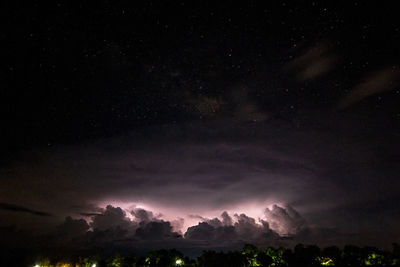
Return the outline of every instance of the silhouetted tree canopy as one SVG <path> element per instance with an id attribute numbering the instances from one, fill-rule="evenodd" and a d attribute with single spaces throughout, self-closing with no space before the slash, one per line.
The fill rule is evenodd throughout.
<path id="1" fill-rule="evenodd" d="M 167 267 L 171 266 L 196 267 L 248 267 L 252 266 L 271 267 L 281 267 L 337 266 L 341 267 L 350 266 L 400 266 L 400 244 L 393 244 L 393 250 L 382 250 L 375 247 L 359 247 L 352 245 L 347 245 L 342 249 L 335 246 L 328 247 L 321 249 L 315 245 L 307 245 L 299 244 L 295 246 L 293 250 L 290 249 L 269 247 L 261 249 L 251 244 L 245 244 L 242 250 L 225 252 L 221 251 L 209 250 L 203 251 L 202 254 L 195 258 L 189 258 L 179 251 L 175 249 L 168 250 L 164 249 L 150 251 L 141 256 L 130 253 L 118 253 L 106 256 L 95 254 L 91 255 L 87 252 L 82 252 L 86 256 L 80 256 L 73 253 L 62 255 L 56 253 L 53 255 L 33 255 L 26 251 L 6 250 L 1 250 L 1 259 L 0 266 L 70 267 L 137 267 L 141 266 L 146 267 Z"/>

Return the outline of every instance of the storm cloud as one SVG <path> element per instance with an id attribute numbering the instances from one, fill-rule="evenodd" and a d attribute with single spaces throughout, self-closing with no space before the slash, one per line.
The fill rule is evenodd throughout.
<path id="1" fill-rule="evenodd" d="M 126 212 L 121 208 L 108 205 L 101 214 L 92 216 L 89 221 L 68 216 L 54 231 L 46 235 L 37 237 L 38 240 L 45 240 L 44 244 L 61 248 L 66 247 L 84 249 L 107 249 L 110 245 L 119 249 L 132 250 L 142 246 L 153 248 L 157 246 L 168 247 L 192 248 L 200 250 L 206 247 L 214 247 L 233 248 L 240 247 L 247 243 L 256 244 L 261 247 L 273 245 L 291 245 L 304 239 L 304 236 L 293 235 L 291 241 L 270 228 L 268 218 L 253 218 L 242 213 L 230 215 L 225 211 L 219 216 L 214 218 L 203 218 L 195 225 L 189 227 L 183 235 L 174 231 L 170 221 L 157 218 L 141 217 L 128 217 Z M 287 218 L 276 216 L 273 222 L 285 224 Z M 290 213 L 286 208 L 274 206 L 274 209 L 280 208 L 284 214 Z M 152 214 L 152 211 L 141 209 L 140 213 Z M 306 227 L 303 222 L 298 228 Z M 34 241 L 39 247 L 40 242 Z M 135 212 L 131 209 L 130 213 Z"/>
<path id="2" fill-rule="evenodd" d="M 258 123 L 218 120 L 212 122 L 203 122 L 148 128 L 144 131 L 111 139 L 104 139 L 82 147 L 60 147 L 39 151 L 28 151 L 22 156 L 23 160 L 6 169 L 2 169 L 3 185 L 0 190 L 0 200 L 6 199 L 21 206 L 29 202 L 39 209 L 55 214 L 54 218 L 45 222 L 55 224 L 67 216 L 76 216 L 85 219 L 92 218 L 89 225 L 94 231 L 103 232 L 107 229 L 123 231 L 116 236 L 124 236 L 138 232 L 138 239 L 183 236 L 196 240 L 198 231 L 208 232 L 214 241 L 226 236 L 237 238 L 251 237 L 255 239 L 266 234 L 285 236 L 287 238 L 306 232 L 305 221 L 314 228 L 335 229 L 351 236 L 367 231 L 378 237 L 380 228 L 388 224 L 387 230 L 395 235 L 397 230 L 393 222 L 399 219 L 392 204 L 384 205 L 380 211 L 386 217 L 378 220 L 369 213 L 362 213 L 360 207 L 389 203 L 395 196 L 397 165 L 392 161 L 383 161 L 384 158 L 394 158 L 395 154 L 375 149 L 377 142 L 384 148 L 393 137 L 388 133 L 378 138 L 372 131 L 362 139 L 358 130 L 330 122 L 321 122 L 319 128 L 310 126 L 299 129 L 288 123 L 278 120 Z M 2 225 L 14 224 L 12 215 Z M 330 131 L 330 127 L 339 127 L 334 134 Z M 346 212 L 346 216 L 337 216 L 336 212 Z M 159 234 L 151 237 L 153 229 Z M 382 192 L 371 195 L 371 190 Z M 374 223 L 367 226 L 365 220 Z M 206 218 L 217 218 L 214 222 Z M 315 235 L 315 242 L 321 241 Z M 228 212 L 220 217 L 222 211 Z"/>

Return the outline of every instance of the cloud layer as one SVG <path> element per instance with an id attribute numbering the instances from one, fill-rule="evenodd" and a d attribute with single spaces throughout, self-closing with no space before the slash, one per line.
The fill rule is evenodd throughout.
<path id="1" fill-rule="evenodd" d="M 29 151 L 7 168 L 0 169 L 3 184 L 0 188 L 0 201 L 35 210 L 44 211 L 55 216 L 34 216 L 30 213 L 2 209 L 1 225 L 7 226 L 15 224 L 22 228 L 25 221 L 43 231 L 68 216 L 79 219 L 93 218 L 89 226 L 103 233 L 105 229 L 119 229 L 106 232 L 112 236 L 120 236 L 124 233 L 134 234 L 140 227 L 137 240 L 162 236 L 170 236 L 172 241 L 177 234 L 199 243 L 199 231 L 207 232 L 216 241 L 231 233 L 238 240 L 244 236 L 242 229 L 246 226 L 250 237 L 272 232 L 288 239 L 305 233 L 304 221 L 308 222 L 309 228 L 331 229 L 354 236 L 367 236 L 374 242 L 386 243 L 386 236 L 397 237 L 396 223 L 399 219 L 393 200 L 397 195 L 399 167 L 396 163 L 397 154 L 391 133 L 360 132 L 354 123 L 341 125 L 335 122 L 324 122 L 317 126 L 298 128 L 279 120 L 257 123 L 224 120 L 150 127 L 144 131 L 116 138 L 104 140 L 80 147 L 61 147 L 40 151 Z M 286 203 L 295 208 L 298 212 L 290 208 L 280 209 Z M 269 223 L 268 227 L 259 222 L 258 217 Z M 203 218 L 219 218 L 213 223 Z M 120 209 L 106 209 L 109 204 Z M 227 211 L 227 215 L 220 216 L 222 211 Z M 338 127 L 334 133 L 330 127 Z M 390 150 L 383 149 L 390 146 Z"/>
<path id="2" fill-rule="evenodd" d="M 136 248 L 140 246 L 151 248 L 158 246 L 166 248 L 172 247 L 189 248 L 219 247 L 230 248 L 239 247 L 246 243 L 251 243 L 259 246 L 278 245 L 292 245 L 301 239 L 296 239 L 298 234 L 304 233 L 306 229 L 310 230 L 300 215 L 290 206 L 282 207 L 274 205 L 270 211 L 275 215 L 268 214 L 263 218 L 253 218 L 242 213 L 230 215 L 225 210 L 220 216 L 213 218 L 205 218 L 198 215 L 199 222 L 187 229 L 183 235 L 173 230 L 172 222 L 152 216 L 152 212 L 144 209 L 134 209 L 125 211 L 121 208 L 109 205 L 100 213 L 92 216 L 88 219 L 74 219 L 69 216 L 50 233 L 39 238 L 46 241 L 46 246 L 67 247 L 82 249 L 105 249 L 111 245 L 123 249 Z M 275 232 L 269 225 L 280 225 L 279 229 L 282 233 Z M 295 218 L 290 215 L 295 213 Z M 293 233 L 294 228 L 297 232 Z M 291 239 L 287 239 L 290 235 Z"/>

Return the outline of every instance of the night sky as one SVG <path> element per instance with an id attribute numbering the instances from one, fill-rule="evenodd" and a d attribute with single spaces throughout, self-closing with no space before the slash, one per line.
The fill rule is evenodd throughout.
<path id="1" fill-rule="evenodd" d="M 3 243 L 19 246 L 27 240 L 35 240 L 36 244 L 64 245 L 78 248 L 113 244 L 117 247 L 165 247 L 188 248 L 234 247 L 243 243 L 290 246 L 299 242 L 322 245 L 342 245 L 347 243 L 385 247 L 400 240 L 400 67 L 400 23 L 397 9 L 388 2 L 349 1 L 342 5 L 319 1 L 303 3 L 278 1 L 263 6 L 261 1 L 243 1 L 237 6 L 230 2 L 215 4 L 194 1 L 162 3 L 150 1 L 104 1 L 72 3 L 57 1 L 48 4 L 31 1 L 27 6 L 9 2 L 2 10 L 5 29 L 1 33 L 0 148 L 0 231 Z"/>

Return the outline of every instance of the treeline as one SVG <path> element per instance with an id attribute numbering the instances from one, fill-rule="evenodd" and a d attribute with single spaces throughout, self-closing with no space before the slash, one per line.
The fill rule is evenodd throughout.
<path id="1" fill-rule="evenodd" d="M 47 258 L 38 258 L 28 266 L 33 267 L 131 267 L 135 266 L 158 267 L 176 266 L 199 267 L 225 267 L 272 266 L 293 266 L 297 267 L 308 266 L 400 266 L 400 245 L 393 244 L 393 250 L 383 250 L 373 247 L 360 247 L 348 245 L 342 249 L 334 246 L 321 249 L 317 246 L 313 245 L 305 246 L 301 244 L 295 246 L 293 250 L 284 248 L 277 248 L 269 247 L 265 249 L 259 249 L 255 246 L 246 244 L 241 251 L 220 252 L 209 250 L 205 251 L 199 256 L 193 259 L 186 257 L 180 252 L 174 249 L 168 250 L 163 249 L 149 252 L 144 256 L 139 257 L 133 254 L 123 256 L 116 254 L 110 257 L 93 256 L 87 257 L 78 257 L 73 259 Z M 7 266 L 16 266 L 10 261 Z"/>

